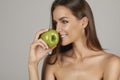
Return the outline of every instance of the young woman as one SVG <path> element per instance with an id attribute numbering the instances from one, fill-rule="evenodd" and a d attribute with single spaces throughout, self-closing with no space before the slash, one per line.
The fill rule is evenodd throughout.
<path id="1" fill-rule="evenodd" d="M 118 56 L 105 52 L 103 48 L 101 46 L 97 37 L 95 27 L 93 15 L 90 7 L 86 1 L 84 0 L 55 0 L 52 5 L 51 10 L 52 22 L 52 26 L 60 35 L 61 40 L 59 44 L 52 48 L 49 48 L 47 45 L 41 38 L 39 40 L 39 35 L 47 31 L 47 29 L 41 30 L 37 33 L 33 42 L 31 45 L 30 49 L 29 62 L 29 76 L 30 80 L 39 80 L 38 65 L 42 58 L 46 56 L 47 56 L 44 61 L 42 72 L 42 80 L 118 80 L 120 75 L 120 60 Z M 48 51 L 49 52 L 52 51 L 52 54 L 47 55 Z"/>

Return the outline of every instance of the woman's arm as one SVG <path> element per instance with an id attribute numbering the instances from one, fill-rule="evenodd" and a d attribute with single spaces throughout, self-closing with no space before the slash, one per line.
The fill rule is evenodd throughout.
<path id="1" fill-rule="evenodd" d="M 34 39 L 31 45 L 30 45 L 29 60 L 28 64 L 29 76 L 29 80 L 39 80 L 38 65 L 42 58 L 46 56 L 48 52 L 52 50 L 53 49 L 48 48 L 47 44 L 41 39 L 39 39 L 39 35 L 42 34 L 42 33 L 47 31 L 47 29 L 43 30 L 40 31 L 36 34 Z"/>
<path id="2" fill-rule="evenodd" d="M 39 80 L 38 67 L 37 65 L 28 65 L 29 73 L 29 80 Z"/>
<path id="3" fill-rule="evenodd" d="M 104 75 L 104 80 L 119 80 L 120 76 L 120 58 L 116 56 L 112 56 L 114 57 L 111 57 L 109 63 L 108 61 L 108 66 L 107 64 L 105 70 Z"/>

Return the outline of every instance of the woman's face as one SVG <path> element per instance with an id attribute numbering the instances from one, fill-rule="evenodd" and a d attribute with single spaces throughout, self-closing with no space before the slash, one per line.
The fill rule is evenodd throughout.
<path id="1" fill-rule="evenodd" d="M 56 24 L 56 31 L 61 34 L 60 35 L 62 41 L 62 45 L 66 45 L 72 43 L 73 43 L 81 39 L 82 39 L 83 35 L 84 35 L 84 31 L 83 20 L 82 19 L 80 20 L 77 19 L 72 13 L 69 9 L 63 6 L 57 6 L 53 12 L 53 19 Z"/>

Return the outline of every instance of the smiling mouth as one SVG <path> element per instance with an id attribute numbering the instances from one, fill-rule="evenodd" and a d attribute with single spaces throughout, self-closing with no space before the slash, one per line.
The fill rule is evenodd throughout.
<path id="1" fill-rule="evenodd" d="M 66 37 L 66 34 L 62 34 L 61 37 L 62 39 Z"/>

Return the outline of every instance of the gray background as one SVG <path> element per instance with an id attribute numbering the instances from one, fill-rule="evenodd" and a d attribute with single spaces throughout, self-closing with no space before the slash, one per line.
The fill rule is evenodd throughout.
<path id="1" fill-rule="evenodd" d="M 29 50 L 30 43 L 32 42 L 34 35 L 34 34 L 42 28 L 48 28 L 50 19 L 50 8 L 51 2 L 54 0 L 0 0 L 0 80 L 28 80 L 28 66 L 27 66 Z M 120 32 L 119 33 L 120 27 L 120 0 L 86 0 L 89 2 L 94 14 L 96 25 L 97 33 L 100 41 L 103 47 L 103 48 L 107 49 L 107 51 L 117 55 L 120 56 Z M 42 61 L 39 66 L 40 70 L 41 69 Z"/>

